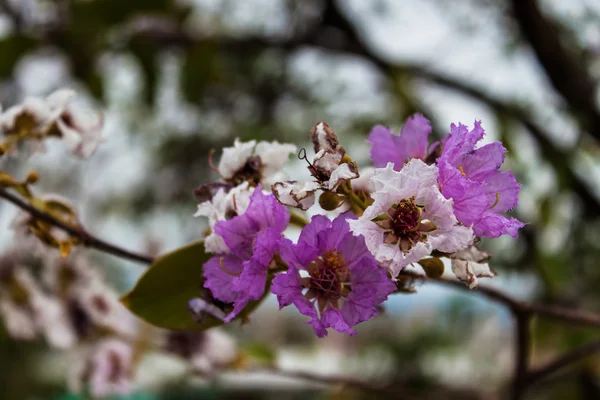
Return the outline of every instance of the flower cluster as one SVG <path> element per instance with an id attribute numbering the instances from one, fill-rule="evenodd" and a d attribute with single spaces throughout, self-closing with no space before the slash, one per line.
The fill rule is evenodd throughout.
<path id="1" fill-rule="evenodd" d="M 17 340 L 30 341 L 43 337 L 51 347 L 66 352 L 73 361 L 69 364 L 67 379 L 69 390 L 78 393 L 87 393 L 94 398 L 103 398 L 114 395 L 127 395 L 134 387 L 134 379 L 142 351 L 150 346 L 150 339 L 156 343 L 152 348 L 166 354 L 178 356 L 198 373 L 208 375 L 235 362 L 239 356 L 237 346 L 233 338 L 218 329 L 207 332 L 179 332 L 159 330 L 142 325 L 124 306 L 119 300 L 119 296 L 96 267 L 79 251 L 72 252 L 68 257 L 59 257 L 56 253 L 44 251 L 32 241 L 21 242 L 0 255 L 0 318 L 9 336 Z"/>
<path id="2" fill-rule="evenodd" d="M 79 157 L 84 158 L 90 157 L 103 140 L 102 131 L 104 124 L 102 116 L 91 113 L 73 104 L 74 90 L 62 89 L 53 93 L 44 99 L 36 97 L 28 97 L 23 102 L 8 109 L 0 114 L 0 128 L 3 137 L 2 150 L 8 152 L 14 151 L 22 142 L 31 150 L 43 149 L 43 140 L 48 137 L 58 137 L 63 141 L 69 150 Z"/>
<path id="3" fill-rule="evenodd" d="M 89 243 L 75 207 L 69 200 L 56 195 L 36 195 L 32 187 L 39 179 L 38 173 L 31 171 L 23 181 L 0 169 L 0 188 L 21 207 L 12 223 L 16 243 L 0 254 L 0 320 L 7 335 L 16 340 L 31 341 L 43 338 L 51 347 L 62 351 L 73 360 L 68 363 L 67 382 L 70 390 L 92 398 L 106 398 L 115 395 L 126 395 L 135 388 L 135 376 L 144 355 L 150 352 L 179 357 L 194 373 L 211 376 L 221 369 L 233 365 L 241 357 L 236 342 L 230 335 L 217 329 L 209 332 L 178 332 L 155 328 L 141 323 L 120 300 L 117 292 L 87 257 L 80 245 Z M 61 89 L 46 98 L 30 98 L 0 114 L 0 154 L 17 155 L 20 150 L 42 150 L 45 139 L 57 137 L 78 157 L 89 158 L 103 140 L 101 136 L 103 121 L 101 116 L 87 113 L 72 103 L 74 92 Z M 220 221 L 242 212 L 252 203 L 251 193 L 258 197 L 262 192 L 253 188 L 263 182 L 269 186 L 278 175 L 281 164 L 280 158 L 287 159 L 289 152 L 296 152 L 295 146 L 262 143 L 245 148 L 246 159 L 236 168 L 231 157 L 225 157 L 219 166 L 227 191 L 218 191 L 198 214 L 207 216 L 221 230 Z M 221 236 L 213 235 L 212 247 L 218 252 L 245 257 L 242 243 L 224 242 Z M 243 175 L 252 180 L 235 187 Z M 269 244 L 269 237 L 260 237 L 261 243 Z M 254 215 L 256 221 L 262 220 L 262 215 Z M 274 201 L 276 207 L 285 208 Z"/>
<path id="4" fill-rule="evenodd" d="M 358 165 L 341 145 L 333 129 L 324 122 L 317 123 L 309 133 L 316 154 L 310 163 L 303 148 L 298 156 L 308 162 L 308 170 L 312 178 L 304 182 L 275 180 L 294 146 L 276 144 L 273 151 L 266 150 L 268 144 L 235 142 L 234 148 L 225 149 L 218 169 L 223 181 L 201 186 L 195 193 L 202 199 L 196 215 L 208 216 L 209 229 L 204 248 L 215 255 L 203 265 L 203 286 L 210 291 L 209 295 L 190 300 L 190 308 L 197 319 L 207 313 L 228 323 L 238 316 L 247 317 L 243 311 L 250 301 L 259 301 L 270 292 L 277 296 L 280 307 L 293 305 L 308 319 L 318 337 L 326 336 L 328 328 L 351 334 L 356 334 L 355 326 L 375 316 L 390 294 L 400 290 L 405 267 L 420 265 L 428 276 L 439 276 L 443 271 L 442 256 L 449 259 L 455 276 L 472 288 L 477 286 L 478 278 L 496 276 L 488 263 L 490 256 L 476 245 L 481 236 L 493 238 L 506 234 L 515 237 L 524 224 L 503 214 L 516 206 L 520 186 L 511 172 L 500 171 L 506 151 L 499 141 L 477 147 L 485 132 L 478 120 L 471 131 L 464 125 L 451 125 L 449 136 L 430 145 L 428 140 L 432 124 L 419 114 L 408 119 L 398 136 L 383 126 L 375 126 L 369 136 L 373 169 L 365 168 L 360 175 Z M 321 209 L 338 213 L 333 220 L 324 215 L 315 215 L 309 223 L 296 215 L 291 221 L 302 228 L 296 243 L 283 236 L 291 220 L 286 206 L 306 211 L 315 205 L 317 191 Z M 270 181 L 272 194 L 263 190 Z"/>

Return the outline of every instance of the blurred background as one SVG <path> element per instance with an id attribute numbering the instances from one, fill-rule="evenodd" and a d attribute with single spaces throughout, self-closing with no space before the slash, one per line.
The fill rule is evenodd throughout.
<path id="1" fill-rule="evenodd" d="M 600 110 L 597 91 L 600 74 L 600 0 L 465 0 L 458 2 L 439 0 L 0 0 L 0 101 L 5 109 L 29 96 L 44 96 L 61 87 L 77 89 L 79 102 L 105 114 L 107 140 L 89 161 L 75 160 L 60 144 L 49 142 L 47 151 L 28 159 L 3 160 L 3 167 L 16 174 L 34 169 L 40 172 L 39 192 L 62 194 L 76 203 L 87 229 L 124 247 L 156 255 L 200 238 L 206 224 L 192 216 L 197 208 L 192 189 L 217 178 L 208 166 L 208 151 L 230 145 L 234 138 L 287 141 L 309 149 L 308 131 L 316 121 L 328 121 L 359 165 L 368 165 L 367 135 L 374 124 L 385 124 L 397 131 L 409 115 L 419 111 L 432 121 L 436 137 L 448 133 L 450 123 L 482 121 L 490 140 L 501 140 L 509 151 L 505 167 L 514 170 L 522 184 L 519 205 L 512 214 L 528 224 L 517 237 L 482 242 L 499 276 L 489 283 L 521 299 L 600 311 Z M 226 327 L 245 346 L 277 358 L 279 366 L 322 374 L 350 374 L 366 379 L 389 379 L 406 396 L 417 398 L 494 398 L 506 387 L 513 369 L 513 333 L 510 312 L 476 294 L 425 284 L 413 294 L 394 295 L 382 316 L 360 327 L 354 338 L 333 333 L 319 341 L 295 309 L 278 312 L 275 300 L 270 298 L 247 325 Z M 144 369 L 132 399 L 252 398 L 362 398 L 365 394 L 261 376 L 226 379 L 217 389 L 177 375 L 170 363 L 153 361 Z M 17 343 L 0 332 L 0 398 L 5 399 L 69 399 L 64 378 L 68 359 L 41 343 Z M 600 398 L 600 358 L 592 357 L 533 387 L 528 394 L 531 399 Z M 534 322 L 533 367 L 599 336 L 595 331 L 537 318 Z M 91 251 L 95 263 L 105 270 L 121 293 L 130 288 L 144 267 Z M 9 225 L 17 210 L 7 203 L 0 203 L 1 246 L 10 247 L 13 235 Z M 293 159 L 287 172 L 297 179 L 307 175 L 304 163 Z"/>

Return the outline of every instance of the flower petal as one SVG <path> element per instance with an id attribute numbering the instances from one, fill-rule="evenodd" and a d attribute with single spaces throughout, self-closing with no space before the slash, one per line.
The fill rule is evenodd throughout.
<path id="1" fill-rule="evenodd" d="M 401 169 L 405 159 L 406 159 L 405 154 L 402 153 L 398 144 L 398 136 L 393 135 L 389 129 L 381 125 L 376 125 L 371 131 L 367 140 L 371 143 L 370 157 L 373 165 L 377 168 L 384 168 L 388 163 L 397 164 L 397 170 Z"/>
<path id="2" fill-rule="evenodd" d="M 233 290 L 233 279 L 243 270 L 243 261 L 237 257 L 232 255 L 217 255 L 205 263 L 203 267 L 203 274 L 205 278 L 204 287 L 208 288 L 216 299 L 226 303 L 232 303 L 237 299 L 237 295 Z"/>
<path id="3" fill-rule="evenodd" d="M 462 164 L 463 171 L 470 180 L 481 181 L 497 171 L 502 165 L 504 161 L 504 157 L 506 150 L 500 142 L 496 141 L 481 147 L 473 151 L 473 152 L 463 159 Z"/>
<path id="4" fill-rule="evenodd" d="M 399 139 L 400 150 L 404 155 L 403 161 L 405 162 L 412 158 L 424 159 L 427 155 L 428 141 L 428 137 L 432 129 L 430 122 L 420 114 L 416 114 L 407 119 L 407 120 L 401 131 Z"/>
<path id="5" fill-rule="evenodd" d="M 507 234 L 513 237 L 517 237 L 518 233 L 518 230 L 526 225 L 514 218 L 507 218 L 499 214 L 488 211 L 483 216 L 473 227 L 474 233 L 479 236 L 484 236 L 492 238 L 498 237 L 504 234 Z"/>

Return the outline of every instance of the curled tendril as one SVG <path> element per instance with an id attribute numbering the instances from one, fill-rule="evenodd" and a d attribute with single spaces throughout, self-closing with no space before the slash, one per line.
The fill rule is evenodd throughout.
<path id="1" fill-rule="evenodd" d="M 306 150 L 305 148 L 301 148 L 298 153 L 297 158 L 298 156 L 298 159 L 306 161 L 311 168 L 313 166 L 309 160 L 308 161 Z"/>

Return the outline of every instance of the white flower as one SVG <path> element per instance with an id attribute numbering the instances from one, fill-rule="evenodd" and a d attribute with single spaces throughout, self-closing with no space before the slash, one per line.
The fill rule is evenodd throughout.
<path id="1" fill-rule="evenodd" d="M 205 239 L 204 245 L 207 252 L 216 253 L 229 253 L 229 249 L 221 236 L 217 235 L 214 231 L 214 227 L 217 222 L 229 219 L 233 216 L 243 214 L 246 210 L 249 204 L 251 195 L 254 190 L 246 181 L 227 192 L 221 187 L 211 200 L 202 203 L 198 205 L 198 209 L 194 216 L 203 216 L 208 217 L 208 222 L 211 233 Z"/>
<path id="2" fill-rule="evenodd" d="M 0 310 L 2 314 L 6 329 L 10 336 L 22 340 L 32 340 L 43 334 L 51 346 L 59 348 L 67 348 L 72 346 L 76 339 L 74 334 L 68 327 L 67 315 L 61 303 L 56 298 L 46 295 L 38 285 L 29 271 L 21 266 L 14 266 L 14 270 L 10 272 L 12 278 L 0 287 Z"/>
<path id="3" fill-rule="evenodd" d="M 61 118 L 57 119 L 57 126 L 62 136 L 63 141 L 72 153 L 82 158 L 88 158 L 93 155 L 97 148 L 104 140 L 102 133 L 104 122 L 102 116 L 81 112 L 74 112 L 70 109 L 68 114 L 64 114 Z"/>
<path id="4" fill-rule="evenodd" d="M 89 262 L 82 252 L 75 250 L 67 258 L 61 257 L 57 252 L 47 252 L 40 257 L 43 259 L 42 281 L 47 287 L 59 296 L 63 295 L 74 286 L 84 285 L 96 280 L 102 280 L 102 276 Z"/>
<path id="5" fill-rule="evenodd" d="M 362 192 L 370 194 L 375 190 L 374 186 L 371 180 L 375 172 L 375 168 L 369 166 L 365 168 L 361 168 L 360 175 L 358 178 L 352 180 L 352 189 L 356 192 L 362 191 Z"/>
<path id="6" fill-rule="evenodd" d="M 193 354 L 190 360 L 195 369 L 207 374 L 217 369 L 222 368 L 232 363 L 237 359 L 239 352 L 235 341 L 232 336 L 218 329 L 211 329 L 204 332 L 205 336 L 203 346 L 198 351 Z"/>
<path id="7" fill-rule="evenodd" d="M 438 170 L 436 166 L 429 166 L 420 160 L 413 159 L 403 167 L 401 171 L 394 171 L 392 162 L 386 168 L 376 169 L 372 181 L 375 191 L 372 195 L 374 202 L 359 219 L 349 221 L 352 231 L 357 235 L 362 234 L 370 251 L 383 266 L 390 268 L 393 278 L 405 267 L 429 255 L 434 250 L 451 253 L 461 250 L 470 244 L 473 239 L 472 228 L 459 225 L 453 213 L 453 201 L 445 198 L 440 192 L 437 184 Z"/>
<path id="8" fill-rule="evenodd" d="M 76 334 L 71 326 L 71 322 L 64 306 L 58 299 L 47 297 L 37 299 L 41 304 L 37 305 L 40 320 L 46 339 L 51 346 L 60 349 L 65 349 L 73 347 L 77 340 Z"/>
<path id="9" fill-rule="evenodd" d="M 2 316 L 5 328 L 9 336 L 16 339 L 25 340 L 34 340 L 38 335 L 38 324 L 32 316 L 30 312 L 3 295 L 0 295 L 0 312 Z"/>
<path id="10" fill-rule="evenodd" d="M 358 173 L 351 170 L 350 165 L 346 163 L 344 163 L 335 168 L 331 174 L 330 178 L 328 182 L 328 189 L 333 192 L 340 184 L 348 180 L 354 179 L 358 177 Z"/>
<path id="11" fill-rule="evenodd" d="M 256 146 L 256 141 L 254 140 L 247 142 L 241 142 L 236 137 L 233 147 L 224 148 L 222 154 L 218 167 L 219 174 L 225 179 L 230 179 L 234 176 L 236 172 L 243 168 L 246 163 L 253 153 Z"/>
<path id="12" fill-rule="evenodd" d="M 310 138 L 313 143 L 315 152 L 323 150 L 330 152 L 335 152 L 342 149 L 342 157 L 345 153 L 342 147 L 339 146 L 339 141 L 335 132 L 330 125 L 325 122 L 317 122 L 313 127 L 310 132 Z"/>
<path id="13" fill-rule="evenodd" d="M 223 179 L 237 181 L 236 175 L 243 171 L 242 179 L 251 178 L 266 187 L 270 187 L 270 185 L 281 178 L 281 170 L 289 158 L 289 155 L 296 152 L 296 146 L 291 144 L 282 144 L 276 141 L 270 142 L 262 141 L 257 143 L 256 141 L 242 142 L 236 139 L 233 147 L 224 148 L 217 170 Z"/>
<path id="14" fill-rule="evenodd" d="M 93 154 L 99 144 L 104 140 L 102 136 L 103 120 L 101 115 L 88 112 L 74 106 L 72 102 L 75 92 L 66 88 L 53 93 L 45 99 L 34 97 L 28 97 L 20 104 L 10 108 L 0 115 L 0 126 L 6 134 L 17 133 L 24 129 L 33 130 L 40 133 L 60 136 L 68 148 L 76 155 L 83 158 L 87 158 Z"/>
<path id="15" fill-rule="evenodd" d="M 272 187 L 273 193 L 279 202 L 286 206 L 295 207 L 305 211 L 313 205 L 315 201 L 314 193 L 322 187 L 318 182 L 311 181 L 307 182 L 285 181 L 287 182 L 281 182 L 275 183 Z"/>
<path id="16" fill-rule="evenodd" d="M 128 395 L 132 389 L 132 381 L 131 381 L 134 351 L 131 345 L 119 339 L 111 338 L 103 340 L 92 346 L 84 348 L 77 358 L 69 374 L 68 381 L 69 390 L 80 394 L 87 387 L 91 395 L 96 398 L 103 398 L 112 395 Z"/>
<path id="17" fill-rule="evenodd" d="M 125 338 L 134 337 L 137 331 L 138 326 L 136 318 L 125 307 L 119 300 L 118 294 L 102 280 L 93 280 L 81 285 L 75 285 L 72 289 L 69 296 L 71 300 L 76 302 L 93 326 L 102 328 L 118 334 Z"/>
<path id="18" fill-rule="evenodd" d="M 292 144 L 281 144 L 276 141 L 270 142 L 261 141 L 256 146 L 255 151 L 255 155 L 260 157 L 263 166 L 261 183 L 267 188 L 277 181 L 283 179 L 284 175 L 282 171 L 283 167 L 288 160 L 290 155 L 297 153 L 297 147 Z"/>
<path id="19" fill-rule="evenodd" d="M 196 371 L 206 375 L 213 375 L 216 371 L 233 363 L 238 359 L 239 354 L 239 350 L 233 337 L 227 333 L 219 329 L 210 329 L 202 332 L 188 332 L 170 331 L 166 332 L 164 347 L 166 351 L 176 354 L 186 359 Z"/>
<path id="20" fill-rule="evenodd" d="M 450 256 L 452 269 L 457 278 L 468 284 L 469 289 L 475 288 L 478 284 L 478 279 L 476 278 L 487 277 L 492 278 L 496 276 L 496 272 L 491 269 L 486 261 L 490 259 L 490 255 L 486 252 L 478 248 L 474 245 L 472 245 L 451 255 Z"/>

